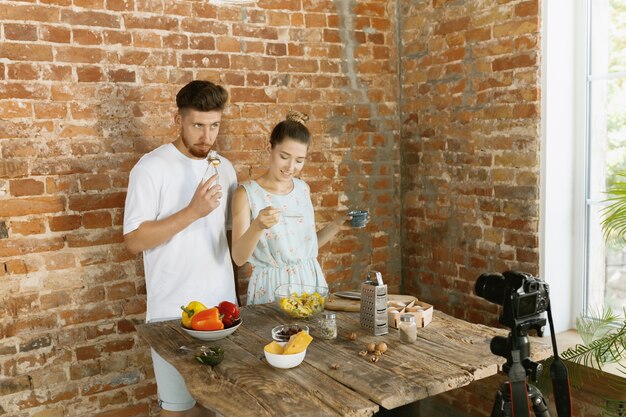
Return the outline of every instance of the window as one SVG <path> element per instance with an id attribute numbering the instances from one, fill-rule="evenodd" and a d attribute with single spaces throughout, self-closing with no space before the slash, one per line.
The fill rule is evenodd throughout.
<path id="1" fill-rule="evenodd" d="M 626 305 L 626 244 L 615 239 L 605 241 L 600 227 L 602 202 L 606 197 L 606 189 L 616 177 L 616 172 L 626 170 L 626 0 L 586 0 L 585 8 L 586 28 L 585 69 L 585 125 L 586 164 L 585 187 L 585 235 L 586 239 L 585 260 L 584 312 L 603 306 L 609 306 L 616 312 L 622 312 Z"/>
<path id="2" fill-rule="evenodd" d="M 621 312 L 626 300 L 626 249 L 623 244 L 605 242 L 600 226 L 602 202 L 606 197 L 605 192 L 616 171 L 626 169 L 626 0 L 552 0 L 542 3 L 542 108 L 540 259 L 541 277 L 550 284 L 550 296 L 556 332 L 574 328 L 576 317 L 602 306 L 611 306 L 617 313 Z"/>
<path id="3" fill-rule="evenodd" d="M 584 62 L 581 45 L 585 46 L 584 26 L 584 21 L 580 21 L 586 0 L 551 0 L 542 3 L 542 107 L 541 173 L 540 258 L 540 277 L 550 284 L 550 297 L 555 329 L 558 333 L 574 327 L 576 317 L 582 312 L 584 272 L 584 204 L 580 203 L 584 201 L 584 146 L 584 104 L 585 99 L 584 90 L 584 73 Z"/>

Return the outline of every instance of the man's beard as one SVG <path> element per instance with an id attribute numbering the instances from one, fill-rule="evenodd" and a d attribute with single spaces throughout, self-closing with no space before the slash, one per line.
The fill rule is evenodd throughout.
<path id="1" fill-rule="evenodd" d="M 185 137 L 184 132 L 181 131 L 181 134 L 182 142 L 185 147 L 191 155 L 197 158 L 205 158 L 207 157 L 210 150 L 210 149 L 204 152 L 195 149 L 191 146 L 190 146 Z"/>

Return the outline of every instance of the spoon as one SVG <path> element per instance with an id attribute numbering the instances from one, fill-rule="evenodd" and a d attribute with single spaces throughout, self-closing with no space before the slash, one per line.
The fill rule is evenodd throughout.
<path id="1" fill-rule="evenodd" d="M 209 351 L 210 349 L 210 347 L 203 345 L 200 346 L 194 349 L 195 348 L 191 348 L 184 345 L 178 347 L 179 350 L 184 351 L 193 352 L 197 354 L 203 352 Z"/>
<path id="2" fill-rule="evenodd" d="M 180 350 L 194 352 L 197 350 L 195 349 L 193 349 L 188 347 L 184 345 L 183 345 L 178 348 Z"/>
<path id="3" fill-rule="evenodd" d="M 216 151 L 212 150 L 208 153 L 207 157 L 208 165 L 203 176 L 203 181 L 206 181 L 209 177 L 213 175 L 213 173 L 211 173 L 211 168 L 213 168 L 214 174 L 219 174 L 217 168 L 217 167 L 220 163 L 221 162 Z M 218 176 L 217 182 L 219 182 L 219 178 Z"/>
<path id="4" fill-rule="evenodd" d="M 281 211 L 281 215 L 284 217 L 288 217 L 301 218 L 303 217 L 303 215 L 298 213 L 286 211 Z"/>

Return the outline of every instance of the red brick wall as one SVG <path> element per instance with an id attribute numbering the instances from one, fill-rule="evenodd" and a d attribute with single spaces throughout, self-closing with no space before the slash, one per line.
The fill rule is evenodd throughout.
<path id="1" fill-rule="evenodd" d="M 343 233 L 320 252 L 320 261 L 333 288 L 355 289 L 369 267 L 380 269 L 394 288 L 400 286 L 400 153 L 395 5 L 393 1 L 260 0 L 248 7 L 215 7 L 202 0 L 12 0 L 0 2 L 0 410 L 0 416 L 143 416 L 155 413 L 155 388 L 147 349 L 133 328 L 145 318 L 145 289 L 140 257 L 133 257 L 124 249 L 121 226 L 128 172 L 142 154 L 176 137 L 173 122 L 175 92 L 191 79 L 207 79 L 224 84 L 232 94 L 219 141 L 219 149 L 234 162 L 241 180 L 260 175 L 266 163 L 265 149 L 270 129 L 292 107 L 309 113 L 314 141 L 303 177 L 310 184 L 320 226 L 346 208 L 370 208 L 372 216 L 367 230 Z M 245 293 L 245 270 L 239 290 Z"/>
<path id="2" fill-rule="evenodd" d="M 539 220 L 540 120 L 540 2 L 536 0 L 450 1 L 434 1 L 400 2 L 400 98 L 402 173 L 402 268 L 404 289 L 434 304 L 436 308 L 468 321 L 497 325 L 498 309 L 496 305 L 476 296 L 473 291 L 476 278 L 482 273 L 515 269 L 539 274 L 538 224 Z M 433 401 L 441 401 L 459 410 L 459 415 L 490 416 L 499 384 L 507 378 L 499 375 L 435 397 Z M 579 390 L 573 390 L 573 416 L 598 416 L 602 402 L 599 397 Z M 551 386 L 545 385 L 543 393 L 555 415 Z"/>
<path id="3" fill-rule="evenodd" d="M 369 267 L 381 270 L 393 289 L 399 288 L 402 273 L 404 291 L 417 294 L 443 311 L 476 322 L 495 324 L 497 306 L 473 295 L 473 285 L 479 273 L 513 268 L 538 273 L 540 45 L 538 1 L 260 0 L 247 7 L 215 7 L 202 0 L 4 0 L 0 8 L 0 415 L 49 417 L 70 416 L 143 416 L 156 414 L 155 387 L 147 348 L 133 328 L 145 318 L 145 292 L 141 258 L 131 256 L 122 245 L 121 222 L 128 172 L 140 155 L 173 138 L 174 93 L 191 79 L 207 79 L 224 84 L 232 94 L 219 139 L 219 149 L 234 162 L 241 180 L 260 175 L 266 162 L 265 146 L 270 129 L 291 107 L 310 113 L 314 141 L 303 177 L 310 184 L 320 226 L 340 210 L 368 207 L 373 215 L 366 231 L 343 233 L 320 252 L 320 260 L 333 289 L 355 289 Z M 440 397 L 475 415 L 489 415 L 495 378 Z M 240 293 L 245 293 L 247 268 L 241 271 Z"/>
<path id="4" fill-rule="evenodd" d="M 406 290 L 416 293 L 439 309 L 469 321 L 494 325 L 497 321 L 497 306 L 474 295 L 474 283 L 481 273 L 515 269 L 537 274 L 539 269 L 538 256 L 540 121 L 540 21 L 538 0 L 448 1 L 400 2 L 401 69 L 401 118 L 402 130 L 403 284 Z"/>

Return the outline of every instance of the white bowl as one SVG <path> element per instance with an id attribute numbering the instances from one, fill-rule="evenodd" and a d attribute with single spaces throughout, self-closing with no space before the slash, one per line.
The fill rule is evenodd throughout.
<path id="1" fill-rule="evenodd" d="M 269 353 L 264 349 L 265 358 L 270 365 L 276 368 L 285 369 L 289 369 L 297 366 L 302 363 L 305 357 L 306 353 L 306 349 L 302 352 L 295 354 L 277 354 Z M 284 347 L 286 344 L 286 342 L 276 342 Z"/>
<path id="2" fill-rule="evenodd" d="M 235 332 L 242 323 L 242 319 L 238 319 L 241 321 L 238 324 L 230 328 L 221 330 L 203 331 L 194 330 L 186 328 L 181 325 L 181 328 L 188 334 L 193 337 L 201 340 L 210 341 L 219 340 L 224 338 Z"/>

